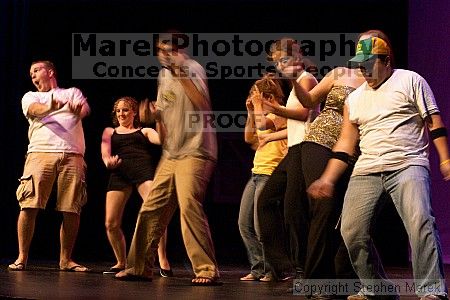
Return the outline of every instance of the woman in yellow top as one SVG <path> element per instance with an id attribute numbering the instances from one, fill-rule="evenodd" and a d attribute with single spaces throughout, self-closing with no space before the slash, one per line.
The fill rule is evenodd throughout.
<path id="1" fill-rule="evenodd" d="M 263 99 L 272 102 L 276 102 L 282 105 L 283 94 L 280 85 L 276 80 L 267 76 L 255 82 L 250 91 L 250 94 L 246 102 L 248 116 L 245 128 L 245 141 L 250 144 L 257 146 L 253 162 L 252 175 L 247 184 L 244 190 L 241 201 L 238 224 L 241 236 L 245 245 L 251 267 L 250 273 L 240 279 L 243 281 L 269 281 L 273 278 L 272 274 L 265 274 L 265 263 L 263 257 L 262 245 L 259 238 L 259 225 L 256 212 L 256 202 L 266 182 L 275 168 L 285 155 L 287 151 L 287 144 L 286 119 L 271 113 L 265 114 L 263 107 Z"/>

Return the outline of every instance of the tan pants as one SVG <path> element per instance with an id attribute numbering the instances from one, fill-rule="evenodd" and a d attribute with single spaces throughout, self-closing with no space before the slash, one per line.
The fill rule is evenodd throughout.
<path id="1" fill-rule="evenodd" d="M 219 273 L 207 218 L 204 212 L 202 203 L 204 199 L 207 186 L 215 165 L 213 161 L 192 157 L 180 159 L 163 159 L 158 167 L 149 196 L 144 200 L 139 214 L 133 239 L 128 257 L 128 268 L 134 268 L 136 275 L 151 276 L 159 241 L 172 216 L 176 209 L 178 203 L 180 211 L 181 229 L 185 246 L 196 276 L 213 277 L 219 277 Z"/>

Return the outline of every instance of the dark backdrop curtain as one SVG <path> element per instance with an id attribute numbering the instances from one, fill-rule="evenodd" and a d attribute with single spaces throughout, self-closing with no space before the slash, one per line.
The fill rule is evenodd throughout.
<path id="1" fill-rule="evenodd" d="M 449 34 L 450 22 L 449 14 L 450 12 L 450 2 L 446 0 L 427 1 L 413 0 L 409 0 L 409 38 L 408 67 L 422 75 L 430 85 L 434 93 L 446 127 L 450 130 L 450 107 L 449 94 L 450 72 L 450 58 L 449 54 L 450 44 Z M 431 151 L 430 160 L 432 171 L 433 208 L 435 213 L 440 233 L 445 263 L 450 263 L 450 212 L 449 208 L 450 204 L 450 182 L 444 182 L 439 169 L 439 159 L 433 145 Z"/>
<path id="2" fill-rule="evenodd" d="M 17 201 L 10 195 L 14 195 L 22 167 L 24 155 L 26 151 L 26 129 L 21 112 L 20 102 L 26 83 L 28 71 L 28 28 L 29 0 L 0 0 L 0 64 L 1 68 L 0 75 L 0 117 L 1 139 L 0 154 L 0 171 L 4 177 L 0 182 L 0 218 L 2 222 L 0 249 L 0 257 L 15 256 L 17 244 L 15 232 L 4 228 L 15 228 L 18 208 Z"/>

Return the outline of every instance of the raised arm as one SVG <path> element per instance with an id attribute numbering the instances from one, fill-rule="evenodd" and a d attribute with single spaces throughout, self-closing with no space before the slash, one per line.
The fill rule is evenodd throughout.
<path id="1" fill-rule="evenodd" d="M 181 73 L 179 79 L 180 82 L 185 90 L 185 92 L 197 111 L 208 110 L 209 110 L 209 101 L 206 95 L 200 91 L 199 90 L 190 77 L 186 74 L 182 72 Z"/>
<path id="2" fill-rule="evenodd" d="M 258 143 L 258 139 L 257 136 L 255 123 L 254 108 L 250 97 L 249 96 L 246 100 L 247 116 L 247 118 L 244 131 L 244 139 L 246 143 L 253 145 Z"/>
<path id="3" fill-rule="evenodd" d="M 303 87 L 295 80 L 291 80 L 295 94 L 302 105 L 307 108 L 314 108 L 324 100 L 329 92 L 332 88 L 334 83 L 334 79 L 339 75 L 335 69 L 328 73 L 317 85 L 312 88 L 309 92 Z"/>
<path id="4" fill-rule="evenodd" d="M 280 105 L 276 103 L 272 103 L 268 101 L 263 101 L 265 110 L 273 113 L 277 115 L 288 119 L 292 119 L 302 121 L 307 121 L 309 114 L 309 108 L 288 108 Z M 314 78 L 309 77 L 301 80 L 297 84 L 302 87 L 306 91 L 310 91 L 317 83 Z M 291 80 L 296 82 L 296 80 Z"/>
<path id="5" fill-rule="evenodd" d="M 274 129 L 275 125 L 271 119 L 267 118 L 266 114 L 263 108 L 263 103 L 264 99 L 262 95 L 259 91 L 255 85 L 256 90 L 252 93 L 251 98 L 252 103 L 254 108 L 254 122 L 257 129 L 261 130 Z M 271 104 L 273 102 L 267 101 Z"/>

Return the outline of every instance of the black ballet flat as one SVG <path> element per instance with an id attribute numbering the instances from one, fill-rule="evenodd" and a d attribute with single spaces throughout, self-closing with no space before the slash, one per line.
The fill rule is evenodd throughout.
<path id="1" fill-rule="evenodd" d="M 160 268 L 160 273 L 161 277 L 172 277 L 174 276 L 173 273 L 172 269 L 167 270 L 165 269 Z"/>

